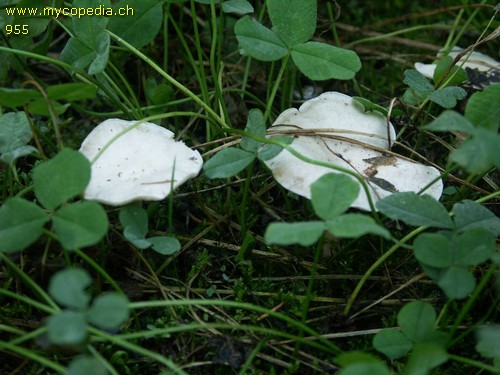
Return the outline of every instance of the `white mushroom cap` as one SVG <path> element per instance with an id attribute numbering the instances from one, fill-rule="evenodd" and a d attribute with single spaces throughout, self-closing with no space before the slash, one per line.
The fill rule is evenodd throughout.
<path id="1" fill-rule="evenodd" d="M 285 111 L 278 117 L 270 130 L 275 131 L 281 130 L 314 129 L 315 136 L 295 136 L 291 146 L 300 153 L 312 159 L 329 163 L 357 172 L 366 180 L 372 199 L 376 201 L 396 192 L 411 191 L 418 192 L 433 180 L 440 177 L 438 170 L 383 151 L 389 148 L 387 125 L 385 117 L 377 112 L 366 113 L 361 109 L 361 105 L 348 96 L 337 92 L 328 92 L 306 102 L 297 110 L 293 108 Z M 311 195 L 311 185 L 319 178 L 328 173 L 341 173 L 329 168 L 308 163 L 297 158 L 284 149 L 279 155 L 265 162 L 278 182 L 288 190 L 310 199 Z M 366 210 L 370 210 L 366 195 L 362 189 L 351 206 Z M 424 192 L 437 199 L 442 195 L 442 183 L 440 179 Z M 389 133 L 392 141 L 395 137 L 394 127 L 389 123 Z"/>
<path id="2" fill-rule="evenodd" d="M 478 70 L 482 72 L 488 71 L 492 69 L 496 70 L 500 70 L 500 63 L 494 59 L 489 56 L 479 52 L 473 51 L 470 55 L 468 54 L 464 55 L 459 61 L 459 65 L 465 61 L 463 67 Z M 413 65 L 415 65 L 415 69 L 421 73 L 428 78 L 433 79 L 435 68 L 436 70 L 436 64 L 425 64 L 418 62 Z M 456 46 L 451 49 L 448 55 L 454 60 L 458 54 L 464 50 L 460 47 Z M 440 51 L 437 56 L 438 57 L 442 56 L 442 51 Z"/>
<path id="3" fill-rule="evenodd" d="M 197 176 L 202 166 L 203 162 L 199 152 L 189 148 L 182 142 L 174 140 L 174 135 L 171 131 L 152 123 L 142 123 L 137 126 L 137 121 L 127 121 L 119 119 L 109 119 L 96 126 L 83 142 L 79 151 L 92 162 L 91 178 L 84 194 L 85 198 L 114 206 L 123 205 L 136 200 L 161 200 L 168 196 L 172 188 L 176 188 L 189 179 Z M 175 180 L 172 185 L 172 175 Z"/>

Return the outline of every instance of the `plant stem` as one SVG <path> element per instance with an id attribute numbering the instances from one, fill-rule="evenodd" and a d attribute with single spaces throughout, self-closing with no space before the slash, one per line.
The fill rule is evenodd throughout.
<path id="1" fill-rule="evenodd" d="M 219 112 L 223 120 L 227 123 L 228 118 L 222 94 L 222 72 L 223 66 L 220 61 L 220 48 L 222 44 L 222 40 L 220 40 L 222 27 L 219 27 L 215 2 L 210 2 L 211 21 L 212 33 L 210 51 L 210 66 L 213 84 L 215 88 L 215 105 L 219 108 Z M 219 21 L 222 22 L 224 16 L 222 13 L 219 17 Z"/>
<path id="2" fill-rule="evenodd" d="M 336 19 L 335 15 L 333 11 L 332 4 L 331 2 L 327 2 L 326 4 L 328 15 L 329 20 L 331 25 L 332 36 L 336 46 L 339 47 L 341 46 L 340 40 L 338 36 L 337 29 L 335 23 L 336 23 Z"/>
<path id="3" fill-rule="evenodd" d="M 169 18 L 171 3 L 166 2 L 163 7 L 163 24 L 162 22 L 163 28 L 163 32 L 162 30 L 163 36 L 163 70 L 166 71 L 168 67 L 169 61 Z"/>
<path id="4" fill-rule="evenodd" d="M 79 249 L 74 249 L 73 251 L 79 256 L 100 274 L 103 278 L 109 282 L 109 283 L 118 293 L 125 294 L 122 289 L 111 276 L 107 273 L 103 267 L 102 267 L 90 257 L 82 251 Z"/>
<path id="5" fill-rule="evenodd" d="M 34 300 L 30 298 L 8 290 L 1 288 L 0 289 L 0 295 L 3 295 L 22 302 L 37 309 L 41 311 L 43 311 L 49 314 L 54 314 L 56 311 L 48 306 L 44 304 Z"/>
<path id="6" fill-rule="evenodd" d="M 12 53 L 12 54 L 24 56 L 38 60 L 47 62 L 60 67 L 70 72 L 75 72 L 79 79 L 85 82 L 89 82 L 95 85 L 101 89 L 106 93 L 107 97 L 111 100 L 125 113 L 129 113 L 129 109 L 123 105 L 123 103 L 116 101 L 109 91 L 104 85 L 100 84 L 98 80 L 94 80 L 92 76 L 91 76 L 84 70 L 63 62 L 59 60 L 48 57 L 43 55 L 37 54 L 27 51 L 9 48 L 0 46 L 0 52 Z"/>
<path id="7" fill-rule="evenodd" d="M 167 73 L 162 69 L 148 57 L 124 40 L 108 30 L 106 30 L 110 35 L 114 39 L 123 45 L 153 68 L 156 71 L 166 80 L 172 85 L 178 89 L 187 96 L 204 109 L 212 118 L 222 129 L 229 127 L 224 121 L 217 113 L 213 111 L 209 105 L 202 100 L 195 94 Z"/>
<path id="8" fill-rule="evenodd" d="M 399 248 L 411 239 L 417 235 L 429 228 L 426 226 L 421 226 L 414 230 L 402 239 L 392 247 L 375 262 L 366 272 L 357 284 L 355 289 L 351 295 L 344 310 L 344 314 L 347 315 L 349 312 L 360 290 L 368 278 L 373 272 L 377 268 Z M 477 203 L 481 203 L 493 198 L 498 195 L 500 195 L 500 191 L 497 191 L 489 195 L 480 199 L 476 200 Z M 458 317 L 455 325 L 455 329 L 463 318 L 463 316 L 460 321 Z M 476 290 L 477 291 L 484 281 L 484 277 L 480 285 Z M 494 270 L 494 266 L 491 266 L 488 272 L 493 268 Z M 468 299 L 468 303 L 471 301 L 472 297 Z"/>
<path id="9" fill-rule="evenodd" d="M 379 41 L 385 39 L 395 36 L 415 31 L 423 30 L 427 29 L 434 30 L 439 30 L 444 29 L 446 30 L 452 27 L 448 25 L 419 25 L 411 27 L 404 29 L 396 30 L 396 31 L 381 35 L 366 38 L 357 40 L 346 45 L 345 47 L 351 48 L 352 46 L 363 43 Z"/>
<path id="10" fill-rule="evenodd" d="M 149 331 L 143 331 L 115 336 L 125 340 L 144 339 L 166 335 L 171 335 L 178 332 L 187 332 L 199 330 L 220 329 L 235 330 L 239 330 L 264 334 L 268 336 L 273 336 L 282 338 L 296 342 L 324 351 L 331 351 L 331 349 L 313 340 L 309 340 L 297 335 L 289 333 L 283 330 L 278 330 L 266 327 L 252 325 L 225 323 L 194 323 L 190 324 L 180 325 L 164 328 L 159 328 Z M 103 337 L 100 341 L 105 341 Z"/>
<path id="11" fill-rule="evenodd" d="M 296 157 L 301 160 L 308 163 L 332 169 L 349 175 L 356 179 L 361 185 L 366 195 L 369 206 L 372 214 L 377 223 L 381 224 L 381 221 L 377 211 L 365 180 L 361 175 L 351 170 L 332 164 L 310 158 L 301 154 L 288 144 L 278 139 L 261 137 L 254 134 L 243 131 L 243 130 L 231 128 L 226 130 L 227 133 L 239 134 L 253 139 L 259 142 L 278 145 L 289 152 Z"/>
<path id="12" fill-rule="evenodd" d="M 456 31 L 458 28 L 459 23 L 463 15 L 464 11 L 464 9 L 460 9 L 455 19 L 447 39 L 444 45 L 443 49 L 446 56 L 454 45 L 452 41 Z"/>
<path id="13" fill-rule="evenodd" d="M 7 350 L 16 353 L 22 357 L 30 359 L 37 362 L 46 367 L 50 368 L 59 373 L 66 373 L 66 368 L 59 364 L 37 354 L 31 350 L 20 347 L 4 341 L 0 341 L 0 350 Z"/>
<path id="14" fill-rule="evenodd" d="M 98 360 L 99 360 L 111 375 L 120 375 L 108 361 L 100 354 L 98 350 L 97 350 L 91 345 L 87 345 L 87 348 L 90 353 Z"/>
<path id="15" fill-rule="evenodd" d="M 116 336 L 103 332 L 93 327 L 89 326 L 88 329 L 89 333 L 121 347 L 136 353 L 152 359 L 166 366 L 175 373 L 183 375 L 189 375 L 185 372 L 171 360 L 158 353 L 149 350 L 135 344 L 129 342 Z"/>
<path id="16" fill-rule="evenodd" d="M 421 226 L 411 232 L 394 245 L 375 262 L 365 273 L 356 286 L 348 301 L 344 310 L 344 315 L 348 315 L 356 298 L 364 284 L 372 273 L 388 258 L 404 244 L 414 237 L 428 228 L 427 226 Z"/>
<path id="17" fill-rule="evenodd" d="M 202 93 L 201 94 L 204 102 L 209 103 L 210 94 L 207 87 L 206 78 L 205 72 L 203 68 L 203 64 L 202 55 L 200 58 L 200 51 L 201 47 L 197 48 L 198 56 L 198 63 L 196 63 L 195 59 L 184 36 L 182 31 L 173 16 L 169 12 L 168 17 L 171 24 L 174 28 L 177 34 L 178 39 L 183 47 L 186 54 L 188 60 L 192 67 L 195 74 Z M 198 26 L 195 19 L 193 25 L 193 30 L 195 31 L 194 35 L 196 39 L 195 42 L 198 46 L 199 40 L 197 29 Z"/>
<path id="18" fill-rule="evenodd" d="M 249 197 L 251 178 L 253 176 L 254 170 L 255 161 L 252 161 L 247 169 L 247 174 L 245 182 L 243 186 L 243 194 L 240 206 L 240 219 L 241 235 L 244 239 L 247 231 L 247 224 L 246 226 L 247 217 L 248 203 Z"/>
<path id="19" fill-rule="evenodd" d="M 9 268 L 15 272 L 18 276 L 28 287 L 32 288 L 35 293 L 41 298 L 45 301 L 48 306 L 44 305 L 46 310 L 48 308 L 50 309 L 49 313 L 56 313 L 60 311 L 59 307 L 45 291 L 34 281 L 23 271 L 15 264 L 4 254 L 0 252 L 0 258 Z"/>
<path id="20" fill-rule="evenodd" d="M 498 374 L 498 368 L 494 367 L 478 361 L 464 357 L 459 356 L 448 353 L 448 358 L 454 361 L 476 367 L 486 371 L 488 371 L 495 374 Z"/>
<path id="21" fill-rule="evenodd" d="M 49 113 L 52 120 L 58 150 L 60 151 L 63 147 L 62 139 L 60 131 L 59 124 L 60 120 L 55 111 L 51 101 L 48 96 L 45 90 L 39 83 L 34 80 L 28 80 L 23 83 L 23 87 L 30 84 L 36 87 L 43 97 L 46 102 Z"/>
<path id="22" fill-rule="evenodd" d="M 241 368 L 239 372 L 239 375 L 244 375 L 250 373 L 249 370 L 250 367 L 259 352 L 265 347 L 267 343 L 267 339 L 263 339 L 254 347 L 247 359 Z"/>
<path id="23" fill-rule="evenodd" d="M 461 29 L 451 44 L 451 46 L 455 46 L 461 38 L 474 18 L 475 18 L 480 9 L 481 8 L 477 8 L 472 11 L 472 12 L 468 19 L 464 22 Z M 480 4 L 482 5 L 486 3 L 488 1 L 486 0 L 482 0 Z"/>
<path id="24" fill-rule="evenodd" d="M 496 190 L 496 191 L 488 195 L 478 199 L 475 202 L 479 204 L 484 203 L 500 195 L 500 190 Z"/>
<path id="25" fill-rule="evenodd" d="M 9 341 L 10 344 L 14 345 L 18 345 L 22 343 L 33 339 L 47 332 L 47 327 L 44 325 L 32 331 L 14 339 Z"/>
<path id="26" fill-rule="evenodd" d="M 281 320 L 298 329 L 316 338 L 333 352 L 338 354 L 343 351 L 338 347 L 304 324 L 293 319 L 284 314 L 252 304 L 241 302 L 222 300 L 189 299 L 189 300 L 150 301 L 138 302 L 133 302 L 129 304 L 130 309 L 151 308 L 159 308 L 173 306 L 191 306 L 195 305 L 206 306 L 218 306 L 232 308 L 243 309 L 265 314 Z"/>
<path id="27" fill-rule="evenodd" d="M 144 117 L 142 113 L 140 104 L 135 94 L 128 81 L 118 69 L 110 62 L 108 62 L 108 66 L 111 71 L 117 76 L 120 81 L 122 81 L 128 93 L 123 92 L 123 91 L 107 73 L 103 72 L 103 77 L 105 77 L 107 81 L 115 90 L 123 100 L 129 106 L 130 110 L 134 115 L 137 120 Z"/>
<path id="28" fill-rule="evenodd" d="M 496 268 L 495 264 L 491 264 L 486 273 L 481 279 L 479 283 L 472 294 L 467 300 L 466 302 L 462 307 L 459 313 L 456 318 L 452 328 L 450 332 L 450 338 L 454 335 L 457 330 L 459 325 L 460 325 L 472 308 L 475 302 L 483 290 L 488 284 L 490 280 L 494 275 Z"/>
<path id="29" fill-rule="evenodd" d="M 252 58 L 249 56 L 248 56 L 245 64 L 245 68 L 243 74 L 241 88 L 241 92 L 240 96 L 243 100 L 245 94 L 251 67 L 252 62 Z"/>
<path id="30" fill-rule="evenodd" d="M 193 28 L 193 32 L 195 40 L 197 56 L 198 60 L 198 69 L 195 64 L 193 67 L 197 75 L 202 94 L 203 99 L 206 104 L 210 106 L 210 97 L 207 82 L 206 74 L 204 64 L 203 47 L 202 49 L 198 25 L 195 1 L 191 0 L 190 2 L 191 8 L 191 13 Z M 206 132 L 206 137 L 207 141 L 211 141 L 212 135 L 211 129 L 207 121 Z M 211 79 L 215 82 L 216 78 L 214 75 Z M 212 39 L 212 45 L 214 42 Z"/>
<path id="31" fill-rule="evenodd" d="M 264 121 L 265 123 L 268 119 L 270 115 L 275 97 L 279 88 L 283 75 L 285 72 L 289 58 L 290 58 L 290 54 L 289 52 L 282 60 L 281 66 L 270 94 L 264 115 Z"/>
<path id="32" fill-rule="evenodd" d="M 348 169 L 340 167 L 336 165 L 325 162 L 318 161 L 305 156 L 301 154 L 284 142 L 277 141 L 275 142 L 267 142 L 270 143 L 274 143 L 279 145 L 301 160 L 307 162 L 311 164 L 322 166 L 335 170 L 339 171 L 352 176 L 361 184 L 364 191 L 366 195 L 372 214 L 377 222 L 379 223 L 381 222 L 378 214 L 376 210 L 366 182 L 361 175 Z"/>
<path id="33" fill-rule="evenodd" d="M 301 323 L 305 325 L 306 323 L 307 317 L 309 310 L 310 303 L 313 296 L 313 290 L 317 272 L 317 268 L 320 258 L 322 251 L 324 240 L 324 234 L 320 240 L 315 247 L 315 252 L 312 266 L 305 296 L 305 298 L 302 302 Z M 296 345 L 294 349 L 294 357 L 295 359 L 300 347 L 300 340 Z M 304 334 L 304 331 L 300 331 L 300 337 L 302 338 Z"/>

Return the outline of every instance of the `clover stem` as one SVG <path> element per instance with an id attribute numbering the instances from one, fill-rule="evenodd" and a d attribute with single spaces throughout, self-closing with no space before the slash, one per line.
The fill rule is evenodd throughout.
<path id="1" fill-rule="evenodd" d="M 344 310 L 344 315 L 348 315 L 351 309 L 353 304 L 359 293 L 361 289 L 365 283 L 374 271 L 387 259 L 404 244 L 417 235 L 424 231 L 429 227 L 425 226 L 421 226 L 411 232 L 394 245 L 375 262 L 365 273 L 359 281 L 356 286 L 353 292 L 349 298 L 347 302 L 346 306 Z"/>
<path id="2" fill-rule="evenodd" d="M 477 299 L 481 293 L 488 284 L 491 279 L 494 275 L 496 270 L 495 264 L 491 264 L 486 273 L 481 279 L 478 286 L 475 289 L 471 296 L 467 300 L 465 304 L 462 307 L 456 319 L 450 332 L 450 336 L 451 338 L 458 328 L 458 327 L 465 318 L 472 308 Z"/>
<path id="3" fill-rule="evenodd" d="M 101 331 L 93 327 L 88 326 L 88 330 L 91 334 L 128 350 L 152 359 L 164 365 L 170 369 L 173 373 L 186 375 L 188 374 L 184 371 L 171 360 L 160 354 L 149 350 L 137 345 L 122 339 L 114 335 L 109 334 Z"/>
<path id="4" fill-rule="evenodd" d="M 0 260 L 8 266 L 11 270 L 15 272 L 24 283 L 35 291 L 38 295 L 40 297 L 50 306 L 51 310 L 55 313 L 60 311 L 60 309 L 50 296 L 33 280 L 21 269 L 13 262 L 10 260 L 11 259 L 0 251 Z"/>
<path id="5" fill-rule="evenodd" d="M 264 115 L 264 122 L 266 122 L 270 115 L 275 96 L 276 96 L 282 78 L 285 72 L 288 61 L 290 57 L 290 53 L 283 58 L 282 63 L 280 69 L 276 78 L 271 92 L 269 97 Z"/>
<path id="6" fill-rule="evenodd" d="M 99 273 L 118 293 L 125 294 L 121 287 L 117 284 L 115 280 L 105 271 L 103 267 L 102 267 L 90 257 L 82 251 L 79 249 L 74 249 L 73 251 Z"/>
<path id="7" fill-rule="evenodd" d="M 115 40 L 126 47 L 137 56 L 147 63 L 149 65 L 157 72 L 168 82 L 194 101 L 197 104 L 205 110 L 222 129 L 229 128 L 229 127 L 221 117 L 206 103 L 195 94 L 166 72 L 162 69 L 153 61 L 149 57 L 145 55 L 130 44 L 115 34 L 108 30 L 105 31 Z"/>
<path id="8" fill-rule="evenodd" d="M 63 366 L 40 355 L 39 355 L 32 350 L 12 344 L 9 342 L 2 341 L 0 344 L 0 350 L 7 350 L 14 353 L 18 354 L 22 358 L 29 359 L 55 371 L 59 373 L 66 373 L 66 368 Z"/>

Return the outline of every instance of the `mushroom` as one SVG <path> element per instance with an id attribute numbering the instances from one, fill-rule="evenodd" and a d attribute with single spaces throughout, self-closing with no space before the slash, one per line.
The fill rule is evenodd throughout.
<path id="1" fill-rule="evenodd" d="M 153 123 L 121 120 L 122 119 L 108 119 L 93 129 L 83 142 L 79 151 L 92 162 L 91 179 L 84 193 L 84 198 L 115 206 L 123 205 L 136 200 L 162 200 L 174 189 L 189 179 L 197 176 L 202 166 L 203 162 L 199 152 L 188 148 L 183 142 L 174 140 L 174 134 L 170 131 Z"/>
<path id="2" fill-rule="evenodd" d="M 467 53 L 462 57 L 460 59 L 458 64 L 464 63 L 462 68 L 467 68 L 477 70 L 481 72 L 498 71 L 500 70 L 500 63 L 491 57 L 479 52 L 474 51 L 469 54 Z M 426 64 L 419 62 L 415 62 L 415 69 L 428 78 L 433 79 L 434 74 L 437 64 Z M 454 59 L 455 59 L 457 55 L 463 51 L 462 47 L 454 46 L 447 55 Z M 440 51 L 437 56 L 439 59 L 444 54 Z"/>
<path id="3" fill-rule="evenodd" d="M 436 168 L 423 165 L 389 151 L 390 145 L 396 136 L 392 124 L 388 123 L 383 115 L 377 112 L 364 113 L 361 105 L 349 96 L 336 92 L 326 92 L 319 96 L 303 103 L 299 109 L 291 108 L 280 114 L 268 132 L 269 136 L 288 134 L 294 134 L 292 147 L 301 154 L 315 160 L 330 163 L 357 173 L 366 181 L 371 198 L 376 201 L 396 192 L 412 191 L 418 192 L 432 183 L 424 192 L 437 200 L 441 195 L 443 186 L 440 178 L 440 173 Z M 328 173 L 343 173 L 327 167 L 312 164 L 298 159 L 285 149 L 275 157 L 265 162 L 275 178 L 283 187 L 297 194 L 311 199 L 311 185 L 319 178 Z M 363 189 L 351 206 L 366 210 L 371 210 L 366 195 Z"/>

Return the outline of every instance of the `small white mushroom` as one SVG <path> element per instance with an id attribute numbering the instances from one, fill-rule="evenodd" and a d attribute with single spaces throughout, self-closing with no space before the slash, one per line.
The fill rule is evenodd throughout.
<path id="1" fill-rule="evenodd" d="M 123 205 L 136 200 L 162 200 L 174 189 L 189 179 L 197 176 L 202 166 L 203 162 L 199 152 L 189 148 L 182 142 L 174 140 L 174 135 L 171 131 L 152 123 L 141 123 L 137 125 L 138 121 L 127 121 L 119 119 L 109 119 L 96 126 L 83 142 L 79 151 L 92 162 L 91 178 L 84 194 L 85 198 L 114 206 Z"/>
<path id="2" fill-rule="evenodd" d="M 468 53 L 461 57 L 458 64 L 459 66 L 465 61 L 463 68 L 475 69 L 481 72 L 486 72 L 492 70 L 500 71 L 500 63 L 491 57 L 479 52 L 474 51 L 469 55 Z M 415 65 L 415 69 L 421 73 L 429 79 L 433 79 L 435 69 L 437 64 L 426 64 L 418 62 L 413 65 Z M 454 60 L 458 54 L 464 50 L 461 47 L 455 46 L 450 51 L 448 55 Z M 436 57 L 441 58 L 443 54 L 441 50 Z"/>
<path id="3" fill-rule="evenodd" d="M 291 108 L 280 114 L 268 132 L 269 135 L 274 136 L 285 133 L 295 132 L 294 139 L 291 145 L 298 152 L 312 159 L 329 163 L 351 170 L 362 176 L 368 185 L 371 197 L 375 202 L 395 192 L 413 191 L 418 192 L 435 179 L 439 179 L 425 192 L 438 200 L 441 195 L 443 186 L 438 169 L 420 164 L 393 153 L 388 153 L 389 147 L 395 137 L 394 127 L 387 123 L 385 117 L 377 112 L 364 113 L 360 104 L 348 96 L 337 92 L 326 92 L 318 97 L 305 102 L 299 109 Z M 341 173 L 329 168 L 304 162 L 284 149 L 279 155 L 265 162 L 278 182 L 288 190 L 310 199 L 311 195 L 310 187 L 318 178 L 328 173 Z M 366 194 L 362 190 L 351 206 L 366 210 L 370 210 Z M 303 134 L 304 130 L 308 130 L 308 134 Z M 387 139 L 389 134 L 391 142 Z"/>

